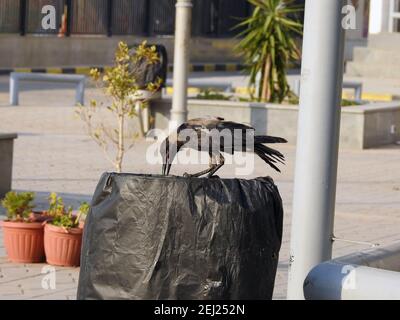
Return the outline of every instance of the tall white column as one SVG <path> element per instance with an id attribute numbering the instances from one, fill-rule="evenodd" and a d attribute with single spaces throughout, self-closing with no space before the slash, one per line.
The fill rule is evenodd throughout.
<path id="1" fill-rule="evenodd" d="M 187 120 L 187 94 L 188 82 L 189 60 L 189 55 L 190 53 L 189 48 L 191 33 L 192 9 L 192 0 L 177 0 L 176 7 L 175 45 L 174 52 L 173 92 L 173 98 L 171 114 L 170 127 L 171 129 L 176 127 Z"/>
<path id="2" fill-rule="evenodd" d="M 288 299 L 304 299 L 303 288 L 303 283 L 309 271 L 316 265 L 331 258 L 336 187 L 340 120 L 340 107 L 343 76 L 344 52 L 344 30 L 342 26 L 342 9 L 347 1 L 341 0 L 306 0 L 300 98 L 294 191 L 288 286 Z"/>
<path id="3" fill-rule="evenodd" d="M 385 32 L 389 31 L 390 4 L 390 0 L 370 0 L 369 21 L 369 33 L 374 34 Z"/>

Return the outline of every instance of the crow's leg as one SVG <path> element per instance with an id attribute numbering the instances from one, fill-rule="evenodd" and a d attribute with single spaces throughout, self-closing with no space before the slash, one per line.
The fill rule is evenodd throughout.
<path id="1" fill-rule="evenodd" d="M 193 174 L 184 173 L 183 177 L 199 177 L 206 174 L 210 172 L 216 167 L 217 167 L 217 165 L 213 165 L 211 166 L 207 169 L 203 171 Z"/>
<path id="2" fill-rule="evenodd" d="M 218 165 L 214 155 L 210 152 L 209 153 L 210 158 L 209 163 L 209 168 L 200 172 L 193 174 L 184 173 L 183 177 L 199 177 L 203 175 L 207 174 L 213 171 Z"/>
<path id="3" fill-rule="evenodd" d="M 210 171 L 208 175 L 208 178 L 212 177 L 224 164 L 225 163 L 225 159 L 221 153 L 220 152 L 219 157 L 217 165 L 214 165 L 214 166 Z"/>

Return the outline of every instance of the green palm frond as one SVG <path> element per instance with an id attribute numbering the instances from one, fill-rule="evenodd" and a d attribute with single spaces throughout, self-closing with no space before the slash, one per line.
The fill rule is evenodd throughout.
<path id="1" fill-rule="evenodd" d="M 259 101 L 274 102 L 281 102 L 290 92 L 286 77 L 286 72 L 290 64 L 297 61 L 300 57 L 300 53 L 295 40 L 295 36 L 302 35 L 302 24 L 296 20 L 295 15 L 303 11 L 303 7 L 295 4 L 293 0 L 249 0 L 247 1 L 255 7 L 251 16 L 240 22 L 236 27 L 245 29 L 236 36 L 241 38 L 239 44 L 235 47 L 235 51 L 242 55 L 247 66 L 247 70 L 250 76 L 249 87 L 251 93 L 257 88 L 256 96 Z M 257 84 L 257 75 L 261 73 L 261 80 Z"/>

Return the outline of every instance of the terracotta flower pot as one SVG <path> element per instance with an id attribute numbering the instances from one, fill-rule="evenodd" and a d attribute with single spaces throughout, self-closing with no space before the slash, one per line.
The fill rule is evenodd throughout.
<path id="1" fill-rule="evenodd" d="M 80 258 L 82 238 L 82 234 L 83 230 L 80 228 L 72 228 L 67 230 L 61 227 L 56 226 L 46 223 L 44 231 L 44 244 L 47 264 L 61 266 L 80 266 Z"/>
<path id="2" fill-rule="evenodd" d="M 44 261 L 44 239 L 43 224 L 38 222 L 27 223 L 23 222 L 18 222 L 2 221 L 1 223 L 4 233 L 4 244 L 8 257 L 12 262 L 23 263 L 36 263 Z"/>

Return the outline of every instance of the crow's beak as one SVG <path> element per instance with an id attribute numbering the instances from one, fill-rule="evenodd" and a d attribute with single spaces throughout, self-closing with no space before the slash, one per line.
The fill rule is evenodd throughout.
<path id="1" fill-rule="evenodd" d="M 163 164 L 162 167 L 162 175 L 169 175 L 170 170 L 172 165 L 172 163 L 170 163 L 170 160 L 169 153 L 167 153 Z"/>
<path id="2" fill-rule="evenodd" d="M 169 163 L 169 161 L 166 165 L 166 175 L 169 175 L 170 169 L 171 169 L 172 163 Z"/>
<path id="3" fill-rule="evenodd" d="M 162 165 L 162 175 L 169 175 L 169 174 L 172 164 L 168 163 L 166 163 Z"/>

